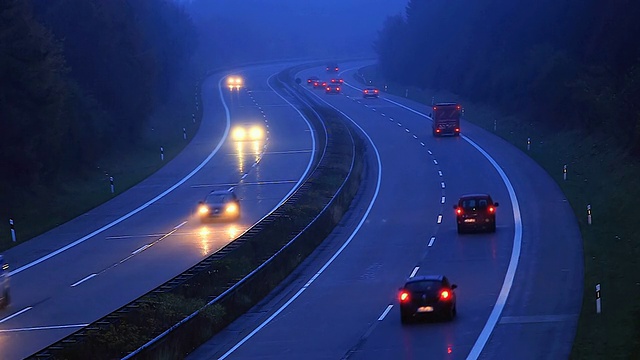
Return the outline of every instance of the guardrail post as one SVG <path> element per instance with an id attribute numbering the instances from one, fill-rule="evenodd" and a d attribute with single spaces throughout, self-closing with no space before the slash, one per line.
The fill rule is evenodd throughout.
<path id="1" fill-rule="evenodd" d="M 596 310 L 597 314 L 600 314 L 601 312 L 601 297 L 600 288 L 600 284 L 598 283 L 595 288 L 596 292 Z"/>
<path id="2" fill-rule="evenodd" d="M 14 242 L 16 242 L 16 233 L 14 224 L 14 220 L 13 219 L 9 219 L 11 235 L 13 243 Z"/>
<path id="3" fill-rule="evenodd" d="M 587 206 L 587 216 L 588 224 L 591 225 L 592 223 L 591 206 L 589 203 Z"/>

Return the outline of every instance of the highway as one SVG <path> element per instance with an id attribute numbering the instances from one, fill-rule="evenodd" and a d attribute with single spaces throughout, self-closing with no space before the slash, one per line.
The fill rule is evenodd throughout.
<path id="1" fill-rule="evenodd" d="M 202 86 L 203 119 L 199 131 L 185 149 L 163 168 L 141 183 L 91 211 L 40 236 L 9 250 L 4 254 L 11 267 L 11 305 L 0 312 L 0 359 L 21 359 L 34 353 L 139 297 L 187 269 L 225 245 L 271 211 L 296 188 L 310 171 L 314 154 L 318 149 L 314 131 L 298 111 L 268 85 L 268 79 L 291 64 L 284 63 L 257 66 L 211 75 Z M 201 223 L 195 215 L 196 204 L 211 190 L 233 188 L 241 199 L 241 219 L 233 223 Z M 230 131 L 235 125 L 260 124 L 268 131 L 266 140 L 237 142 L 230 140 Z M 245 86 L 236 90 L 227 89 L 225 81 L 228 74 L 241 75 L 246 79 Z"/>
<path id="2" fill-rule="evenodd" d="M 363 99 L 360 84 L 355 81 L 354 74 L 365 62 L 340 63 L 346 83 L 341 94 L 329 95 L 320 90 L 308 89 L 359 128 L 367 141 L 369 166 L 365 184 L 351 210 L 337 229 L 307 261 L 265 300 L 189 356 L 193 359 L 566 359 L 570 353 L 582 300 L 583 262 L 581 238 L 573 212 L 556 183 L 527 155 L 501 139 L 467 122 L 462 121 L 462 137 L 432 138 L 427 106 L 383 93 L 376 99 Z M 456 285 L 458 317 L 452 322 L 428 322 L 401 326 L 396 298 L 398 289 L 406 278 L 416 274 L 444 274 Z M 499 203 L 496 234 L 457 234 L 453 206 L 461 194 L 487 192 Z M 327 81 L 331 76 L 321 67 L 313 67 L 297 75 L 304 81 L 313 74 Z"/>

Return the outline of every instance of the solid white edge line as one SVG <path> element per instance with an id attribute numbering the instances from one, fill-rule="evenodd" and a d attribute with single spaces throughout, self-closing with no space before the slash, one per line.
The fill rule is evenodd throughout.
<path id="1" fill-rule="evenodd" d="M 137 208 L 106 225 L 65 246 L 42 257 L 18 268 L 9 273 L 11 277 L 21 272 L 47 260 L 69 249 L 74 247 L 122 222 L 150 206 L 167 195 L 187 181 L 197 173 L 209 162 L 222 146 L 228 136 L 230 125 L 230 111 L 224 100 L 224 96 L 221 85 L 223 78 L 218 81 L 218 87 L 220 98 L 225 110 L 226 116 L 226 125 L 224 133 L 216 147 L 213 150 L 199 165 L 183 178 L 166 190 Z"/>
<path id="2" fill-rule="evenodd" d="M 30 307 L 25 308 L 22 310 L 0 320 L 0 323 L 2 323 L 11 319 L 33 308 L 34 307 L 28 306 Z"/>
<path id="3" fill-rule="evenodd" d="M 187 223 L 187 221 L 183 221 L 183 222 L 175 227 L 174 226 L 174 230 L 178 229 L 183 226 Z"/>
<path id="4" fill-rule="evenodd" d="M 492 164 L 499 174 L 508 190 L 513 210 L 513 214 L 515 229 L 513 244 L 513 248 L 509 264 L 499 296 L 483 329 L 471 350 L 467 358 L 469 360 L 477 360 L 493 331 L 503 310 L 509 295 L 518 265 L 521 248 L 522 232 L 522 223 L 520 210 L 515 191 L 510 181 L 504 171 L 490 155 L 468 137 L 461 135 L 463 139 L 479 151 Z"/>
<path id="5" fill-rule="evenodd" d="M 347 240 L 310 280 L 284 304 L 268 318 L 218 359 L 221 360 L 225 359 L 246 342 L 269 323 L 304 292 L 318 276 L 324 272 L 328 267 L 342 252 L 350 243 L 365 222 L 377 198 L 380 188 L 382 172 L 382 166 L 379 152 L 373 141 L 365 131 L 351 118 L 322 99 L 327 104 L 339 112 L 353 123 L 367 137 L 373 148 L 377 158 L 378 166 L 377 185 L 373 197 L 362 218 Z"/>
<path id="6" fill-rule="evenodd" d="M 80 284 L 98 275 L 94 273 L 82 279 L 71 285 L 71 287 L 75 287 Z"/>
<path id="7" fill-rule="evenodd" d="M 382 314 L 378 319 L 378 321 L 382 321 L 390 311 L 392 309 L 393 305 L 394 304 L 389 304 Z"/>

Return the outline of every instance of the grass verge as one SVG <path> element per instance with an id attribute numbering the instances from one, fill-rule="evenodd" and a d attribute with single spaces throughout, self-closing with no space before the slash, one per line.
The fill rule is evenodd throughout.
<path id="1" fill-rule="evenodd" d="M 596 134 L 587 135 L 576 131 L 564 131 L 543 127 L 526 118 L 526 114 L 506 115 L 485 104 L 471 102 L 450 93 L 404 86 L 387 81 L 380 76 L 374 65 L 360 70 L 357 80 L 377 86 L 395 95 L 404 96 L 430 106 L 434 98 L 440 101 L 457 101 L 464 104 L 466 119 L 505 139 L 528 154 L 544 168 L 557 182 L 570 202 L 578 220 L 583 239 L 585 271 L 583 303 L 571 359 L 640 359 L 640 239 L 635 216 L 637 209 L 636 200 L 640 198 L 640 161 L 628 155 L 616 139 Z M 602 304 L 602 314 L 595 314 L 595 284 L 601 284 Z M 587 223 L 586 205 L 591 205 L 593 222 L 591 226 Z M 563 180 L 563 165 L 567 165 L 567 181 Z M 527 138 L 531 138 L 531 148 L 527 150 Z"/>

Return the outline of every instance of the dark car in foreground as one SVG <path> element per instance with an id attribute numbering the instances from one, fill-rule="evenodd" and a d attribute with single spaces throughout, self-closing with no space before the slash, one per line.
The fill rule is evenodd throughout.
<path id="1" fill-rule="evenodd" d="M 377 98 L 379 95 L 379 91 L 377 88 L 373 87 L 368 87 L 363 89 L 363 97 L 366 98 L 372 97 L 373 98 Z"/>
<path id="2" fill-rule="evenodd" d="M 483 230 L 491 232 L 496 232 L 496 209 L 499 205 L 499 202 L 494 202 L 490 195 L 486 194 L 468 194 L 460 197 L 458 204 L 453 206 L 456 212 L 457 228 L 458 234 L 472 230 Z"/>
<path id="3" fill-rule="evenodd" d="M 210 192 L 203 201 L 200 201 L 198 205 L 198 215 L 202 222 L 219 219 L 220 220 L 237 220 L 240 216 L 240 205 L 239 200 L 234 191 L 230 189 L 228 190 L 215 190 Z"/>
<path id="4" fill-rule="evenodd" d="M 457 313 L 456 304 L 456 295 L 454 291 L 458 285 L 452 284 L 444 275 L 424 275 L 412 277 L 406 280 L 404 286 L 399 289 L 399 302 L 401 323 L 406 323 L 417 319 L 436 316 L 449 320 L 453 320 Z"/>

